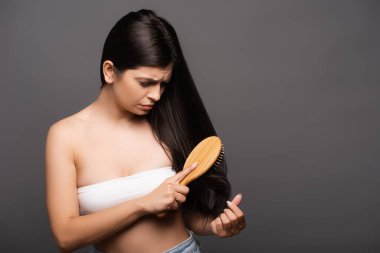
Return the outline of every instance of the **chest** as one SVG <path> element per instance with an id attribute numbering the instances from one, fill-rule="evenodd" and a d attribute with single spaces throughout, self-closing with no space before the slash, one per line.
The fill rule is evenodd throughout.
<path id="1" fill-rule="evenodd" d="M 77 186 L 80 187 L 116 178 L 125 177 L 143 171 L 172 165 L 170 158 L 165 152 L 163 148 L 155 138 L 150 127 L 145 125 L 135 129 L 122 129 L 112 130 L 100 127 L 87 128 L 79 134 L 75 146 L 75 164 L 77 171 Z"/>

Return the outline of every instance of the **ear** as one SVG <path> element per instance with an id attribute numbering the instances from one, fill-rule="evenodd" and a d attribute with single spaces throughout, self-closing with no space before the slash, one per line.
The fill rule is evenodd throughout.
<path id="1" fill-rule="evenodd" d="M 116 72 L 115 74 L 113 63 L 111 61 L 107 60 L 103 62 L 103 72 L 104 78 L 107 84 L 108 83 L 113 83 L 116 77 Z"/>

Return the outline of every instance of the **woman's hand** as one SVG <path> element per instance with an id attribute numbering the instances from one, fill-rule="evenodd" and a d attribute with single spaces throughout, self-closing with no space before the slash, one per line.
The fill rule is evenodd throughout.
<path id="1" fill-rule="evenodd" d="M 183 185 L 179 185 L 179 182 L 187 175 L 197 167 L 197 163 L 194 163 L 193 165 L 179 172 L 173 176 L 168 178 L 161 183 L 158 187 L 148 194 L 143 196 L 142 198 L 146 212 L 150 214 L 157 214 L 162 213 L 169 210 L 174 210 L 178 209 L 181 204 L 186 201 L 186 196 L 189 191 L 189 187 Z"/>
<path id="2" fill-rule="evenodd" d="M 242 193 L 236 195 L 232 202 L 227 201 L 229 208 L 225 209 L 223 213 L 222 213 L 215 219 L 211 223 L 212 230 L 214 234 L 215 234 L 219 237 L 228 237 L 233 236 L 239 234 L 241 230 L 245 228 L 245 217 L 243 211 L 237 206 L 241 203 L 242 197 Z"/>

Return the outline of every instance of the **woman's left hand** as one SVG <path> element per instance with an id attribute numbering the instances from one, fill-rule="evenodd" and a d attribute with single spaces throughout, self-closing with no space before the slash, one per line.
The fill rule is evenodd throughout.
<path id="1" fill-rule="evenodd" d="M 227 201 L 229 208 L 224 209 L 224 212 L 222 213 L 216 218 L 211 222 L 211 225 L 213 233 L 220 237 L 228 237 L 233 236 L 239 234 L 241 230 L 245 228 L 245 217 L 243 211 L 237 206 L 241 203 L 242 197 L 242 193 L 236 195 L 232 201 Z"/>

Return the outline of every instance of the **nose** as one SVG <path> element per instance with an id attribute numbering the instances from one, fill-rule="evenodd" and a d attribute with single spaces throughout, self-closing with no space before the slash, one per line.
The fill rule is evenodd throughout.
<path id="1" fill-rule="evenodd" d="M 160 84 L 156 85 L 155 85 L 151 87 L 151 90 L 150 88 L 147 96 L 155 102 L 159 100 L 161 95 L 161 88 Z"/>

